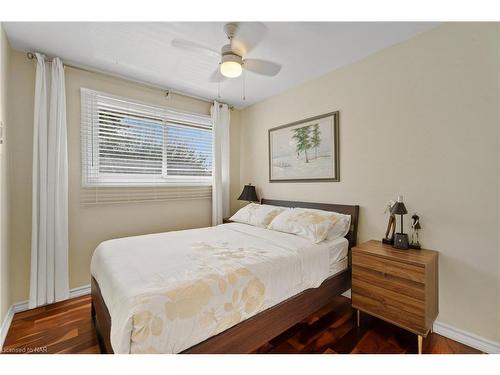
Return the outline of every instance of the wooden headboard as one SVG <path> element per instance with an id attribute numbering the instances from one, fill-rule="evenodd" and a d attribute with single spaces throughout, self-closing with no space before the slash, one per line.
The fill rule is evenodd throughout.
<path id="1" fill-rule="evenodd" d="M 351 215 L 351 227 L 348 233 L 345 237 L 349 242 L 349 248 L 356 246 L 359 211 L 359 205 L 345 205 L 325 203 L 303 202 L 268 199 L 261 199 L 261 204 L 265 204 L 292 208 L 296 207 L 303 208 L 320 209 L 320 210 L 337 212 L 342 214 Z"/>

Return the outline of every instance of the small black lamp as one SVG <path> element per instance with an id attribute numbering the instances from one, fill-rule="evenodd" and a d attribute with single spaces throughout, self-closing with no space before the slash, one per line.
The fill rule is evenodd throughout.
<path id="1" fill-rule="evenodd" d="M 238 200 L 242 200 L 247 201 L 250 203 L 253 202 L 258 202 L 259 200 L 257 196 L 255 186 L 251 185 L 251 183 L 248 183 L 250 184 L 245 185 L 242 192 L 238 198 Z"/>
<path id="2" fill-rule="evenodd" d="M 394 247 L 400 249 L 408 249 L 409 245 L 408 236 L 407 234 L 403 233 L 403 215 L 407 214 L 408 212 L 403 202 L 403 196 L 399 196 L 397 201 L 392 208 L 392 213 L 396 215 L 401 215 L 401 225 L 399 233 L 395 233 L 394 240 Z"/>

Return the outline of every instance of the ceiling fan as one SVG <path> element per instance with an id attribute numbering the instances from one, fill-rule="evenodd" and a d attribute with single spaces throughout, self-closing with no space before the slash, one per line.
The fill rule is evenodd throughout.
<path id="1" fill-rule="evenodd" d="M 243 58 L 262 38 L 266 30 L 265 26 L 261 23 L 250 22 L 246 23 L 236 23 L 232 22 L 224 25 L 224 31 L 230 43 L 223 46 L 219 52 L 200 44 L 187 40 L 176 38 L 172 40 L 172 46 L 192 51 L 203 52 L 219 59 L 219 66 L 211 76 L 210 81 L 215 82 L 220 82 L 227 78 L 235 78 L 241 76 L 243 69 L 258 74 L 268 76 L 275 76 L 281 71 L 281 65 L 271 61 L 259 59 Z"/>

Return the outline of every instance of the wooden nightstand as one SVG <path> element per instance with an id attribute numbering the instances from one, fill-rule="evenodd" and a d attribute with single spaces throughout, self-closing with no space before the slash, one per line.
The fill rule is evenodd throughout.
<path id="1" fill-rule="evenodd" d="M 231 223 L 234 221 L 232 221 L 228 218 L 223 218 L 223 224 L 227 223 Z"/>
<path id="2" fill-rule="evenodd" d="M 432 325 L 438 314 L 438 252 L 431 250 L 398 250 L 379 241 L 368 241 L 352 249 L 352 306 L 357 309 L 358 327 L 360 318 L 360 310 L 408 330 L 418 335 L 418 347 L 419 355 L 422 351 L 422 341 L 432 329 Z"/>

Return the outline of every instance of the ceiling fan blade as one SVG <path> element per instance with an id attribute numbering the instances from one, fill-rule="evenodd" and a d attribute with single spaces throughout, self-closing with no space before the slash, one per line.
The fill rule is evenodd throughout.
<path id="1" fill-rule="evenodd" d="M 243 67 L 247 70 L 259 74 L 269 76 L 273 76 L 277 75 L 280 71 L 282 67 L 281 65 L 270 61 L 259 59 L 244 59 L 243 62 Z"/>
<path id="2" fill-rule="evenodd" d="M 217 68 L 211 75 L 209 79 L 209 81 L 213 83 L 217 83 L 221 82 L 225 80 L 225 78 L 220 72 L 219 68 Z"/>
<path id="3" fill-rule="evenodd" d="M 174 38 L 171 42 L 171 45 L 175 47 L 193 52 L 201 52 L 206 54 L 207 55 L 212 56 L 218 58 L 220 57 L 220 53 L 210 48 L 200 44 L 187 40 L 178 38 Z"/>
<path id="4" fill-rule="evenodd" d="M 267 32 L 267 27 L 263 23 L 259 22 L 241 22 L 235 24 L 237 25 L 232 41 L 232 48 L 242 56 L 246 55 L 248 53 L 255 48 L 258 43 L 262 40 Z"/>

